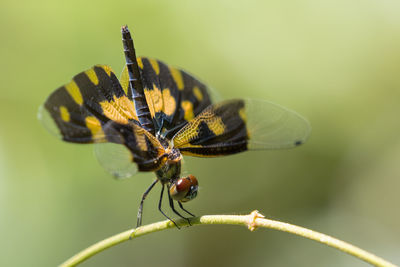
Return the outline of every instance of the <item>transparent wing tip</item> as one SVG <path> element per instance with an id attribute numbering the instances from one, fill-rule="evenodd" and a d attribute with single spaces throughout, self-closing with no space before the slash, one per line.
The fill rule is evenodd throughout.
<path id="1" fill-rule="evenodd" d="M 38 110 L 37 117 L 37 118 L 46 130 L 56 137 L 61 139 L 62 137 L 60 131 L 55 122 L 48 111 L 44 106 L 45 105 L 41 105 Z"/>
<path id="2" fill-rule="evenodd" d="M 311 127 L 309 122 L 303 117 L 301 117 L 303 124 L 302 129 L 303 127 L 303 133 L 299 135 L 302 137 L 295 139 L 294 144 L 294 146 L 299 146 L 305 143 L 306 143 L 310 136 L 311 131 Z"/>
<path id="3" fill-rule="evenodd" d="M 294 111 L 273 103 L 261 100 L 245 99 L 245 108 L 248 131 L 250 137 L 249 144 L 249 148 L 254 150 L 263 149 L 278 149 L 295 147 L 305 143 L 308 139 L 310 135 L 311 129 L 310 123 L 305 118 Z"/>

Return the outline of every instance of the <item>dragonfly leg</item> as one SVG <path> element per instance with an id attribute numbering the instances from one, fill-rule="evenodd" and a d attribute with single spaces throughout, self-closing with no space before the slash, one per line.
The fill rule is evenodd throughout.
<path id="1" fill-rule="evenodd" d="M 142 197 L 138 211 L 137 218 L 137 227 L 141 226 L 142 222 L 142 218 L 143 208 L 144 201 L 151 190 L 155 185 L 158 181 L 158 179 L 156 179 L 144 193 Z"/>
<path id="2" fill-rule="evenodd" d="M 186 220 L 187 220 L 188 223 L 191 227 L 191 224 L 190 219 L 183 216 L 175 209 L 173 199 L 171 198 L 169 188 L 167 188 L 169 201 L 170 206 L 174 213 L 178 215 L 180 217 Z"/>
<path id="3" fill-rule="evenodd" d="M 178 201 L 179 207 L 184 211 L 193 217 L 197 217 L 196 216 L 184 208 L 181 202 Z"/>
<path id="4" fill-rule="evenodd" d="M 162 204 L 162 201 L 164 189 L 164 185 L 162 185 L 162 187 L 159 203 L 158 208 L 161 213 L 168 219 L 173 222 L 178 229 L 180 229 L 180 228 L 176 223 L 176 222 L 169 217 L 163 212 L 161 208 Z"/>

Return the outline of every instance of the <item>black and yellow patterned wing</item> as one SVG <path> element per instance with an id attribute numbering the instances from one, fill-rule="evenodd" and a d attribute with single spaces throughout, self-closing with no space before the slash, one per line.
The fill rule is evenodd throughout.
<path id="1" fill-rule="evenodd" d="M 39 115 L 40 119 L 49 130 L 62 137 L 64 141 L 79 143 L 94 143 L 107 141 L 102 126 L 110 120 L 123 124 L 126 124 L 137 120 L 133 103 L 131 99 L 122 88 L 111 67 L 100 65 L 92 68 L 75 76 L 72 81 L 54 91 L 48 98 L 41 108 Z M 55 121 L 56 127 L 51 126 Z"/>
<path id="2" fill-rule="evenodd" d="M 157 60 L 143 57 L 137 59 L 140 71 L 146 99 L 154 125 L 155 133 L 159 133 L 168 138 L 170 138 L 185 124 L 201 112 L 211 104 L 211 100 L 210 95 L 206 86 L 194 77 L 184 71 L 177 69 Z M 122 87 L 127 90 L 129 83 L 129 77 L 126 67 L 123 71 L 120 79 Z"/>
<path id="3" fill-rule="evenodd" d="M 192 120 L 177 133 L 172 140 L 175 148 L 178 148 L 182 154 L 204 157 L 210 157 L 228 155 L 237 153 L 248 150 L 290 148 L 304 143 L 308 137 L 310 132 L 310 127 L 308 122 L 302 117 L 293 111 L 272 103 L 264 101 L 250 100 L 240 100 L 230 100 L 215 104 L 207 108 Z"/>
<path id="4" fill-rule="evenodd" d="M 124 90 L 110 67 L 99 65 L 92 68 L 75 76 L 71 82 L 59 88 L 50 95 L 39 111 L 39 118 L 47 129 L 61 137 L 65 141 L 79 143 L 99 143 L 110 142 L 124 145 L 131 153 L 130 161 L 138 164 L 139 171 L 150 171 L 158 169 L 165 157 L 165 151 L 156 138 L 138 125 L 135 109 L 130 90 Z"/>

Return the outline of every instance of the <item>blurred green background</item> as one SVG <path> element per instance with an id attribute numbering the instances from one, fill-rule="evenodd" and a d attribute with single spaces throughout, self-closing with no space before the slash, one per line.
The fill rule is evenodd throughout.
<path id="1" fill-rule="evenodd" d="M 95 64 L 108 64 L 119 74 L 124 64 L 120 32 L 121 25 L 128 24 L 133 32 L 137 54 L 157 58 L 195 74 L 227 98 L 240 97 L 262 98 L 293 109 L 308 118 L 313 128 L 311 137 L 306 144 L 294 150 L 255 152 L 214 159 L 185 158 L 185 170 L 197 176 L 201 187 L 198 198 L 185 206 L 197 215 L 214 214 L 245 214 L 256 208 L 268 217 L 308 227 L 343 239 L 399 264 L 400 260 L 400 136 L 400 2 L 395 0 L 339 1 L 304 0 L 300 1 L 61 1 L 49 0 L 29 1 L 2 0 L 0 4 L 0 56 L 2 63 L 0 75 L 1 92 L 0 97 L 0 266 L 55 266 L 82 249 L 102 239 L 134 226 L 140 197 L 155 176 L 142 173 L 129 180 L 116 181 L 99 166 L 93 155 L 92 146 L 63 143 L 47 133 L 36 118 L 37 109 L 54 89 L 69 81 L 71 77 Z M 263 230 L 251 233 L 243 227 L 223 226 L 202 226 L 159 232 L 112 248 L 85 262 L 83 266 L 368 266 L 363 262 L 314 242 L 279 232 Z M 159 195 L 159 185 L 145 202 L 144 224 L 164 219 L 156 208 Z"/>

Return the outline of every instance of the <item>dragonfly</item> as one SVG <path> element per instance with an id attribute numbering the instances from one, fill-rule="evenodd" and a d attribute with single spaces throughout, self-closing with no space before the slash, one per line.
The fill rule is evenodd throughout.
<path id="1" fill-rule="evenodd" d="M 279 105 L 267 101 L 246 99 L 233 99 L 215 102 L 210 89 L 197 78 L 183 70 L 170 66 L 159 60 L 146 57 L 136 57 L 134 45 L 129 29 L 126 25 L 121 28 L 123 46 L 126 63 L 119 79 L 108 65 L 97 65 L 76 75 L 70 82 L 56 89 L 39 109 L 38 118 L 48 130 L 67 142 L 86 144 L 95 143 L 95 154 L 102 166 L 118 178 L 128 177 L 138 172 L 154 172 L 156 178 L 142 195 L 137 214 L 137 227 L 142 225 L 144 200 L 157 183 L 161 184 L 161 191 L 157 209 L 178 228 L 178 224 L 162 210 L 162 203 L 165 187 L 171 210 L 178 216 L 187 220 L 190 226 L 190 218 L 183 216 L 183 212 L 193 217 L 196 216 L 184 208 L 183 204 L 193 199 L 198 195 L 199 181 L 194 175 L 181 176 L 181 170 L 183 155 L 199 157 L 214 157 L 230 155 L 250 150 L 260 150 L 290 148 L 298 146 L 307 140 L 311 128 L 307 120 L 295 112 Z M 181 210 L 177 211 L 176 202 Z"/>

